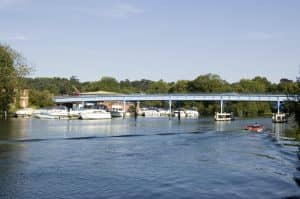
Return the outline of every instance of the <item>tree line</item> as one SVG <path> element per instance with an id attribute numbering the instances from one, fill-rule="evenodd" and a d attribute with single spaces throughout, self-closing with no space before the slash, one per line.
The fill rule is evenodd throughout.
<path id="1" fill-rule="evenodd" d="M 80 82 L 79 79 L 74 76 L 67 78 L 61 78 L 57 77 L 51 78 L 24 78 L 23 83 L 23 88 L 30 88 L 30 104 L 42 107 L 51 105 L 52 101 L 51 95 L 75 95 L 81 92 L 107 91 L 126 94 L 143 93 L 148 94 L 187 93 L 221 93 L 225 92 L 244 93 L 270 93 L 274 94 L 279 93 L 284 94 L 299 93 L 299 85 L 297 81 L 285 79 L 281 79 L 279 83 L 272 83 L 267 78 L 258 76 L 251 79 L 242 79 L 238 82 L 230 83 L 222 79 L 218 74 L 205 74 L 199 76 L 192 80 L 179 80 L 175 82 L 167 82 L 163 80 L 156 81 L 144 79 L 131 81 L 127 79 L 119 81 L 113 77 L 103 77 L 96 81 Z M 277 104 L 265 102 L 226 102 L 225 106 L 225 110 L 234 112 L 238 116 L 254 116 L 270 114 L 275 111 Z M 212 114 L 220 109 L 220 104 L 213 102 L 175 102 L 174 106 L 177 107 L 187 108 L 196 107 L 202 114 L 207 115 Z M 168 107 L 167 102 L 143 102 L 142 105 L 147 106 Z M 288 105 L 282 106 L 285 111 L 290 112 Z"/>

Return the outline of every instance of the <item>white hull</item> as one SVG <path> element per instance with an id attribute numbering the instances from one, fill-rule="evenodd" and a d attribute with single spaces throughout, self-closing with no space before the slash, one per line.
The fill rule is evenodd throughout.
<path id="1" fill-rule="evenodd" d="M 199 112 L 195 110 L 186 110 L 185 113 L 186 117 L 189 118 L 198 118 L 199 116 Z"/>
<path id="2" fill-rule="evenodd" d="M 169 111 L 168 110 L 160 109 L 144 109 L 143 111 L 142 109 L 141 115 L 147 117 L 167 117 L 169 115 Z"/>
<path id="3" fill-rule="evenodd" d="M 85 110 L 80 113 L 80 119 L 89 120 L 106 119 L 111 119 L 111 117 L 112 117 L 110 112 L 106 112 L 105 110 Z"/>
<path id="4" fill-rule="evenodd" d="M 123 117 L 124 113 L 125 112 L 117 111 L 111 111 L 111 116 L 114 117 Z"/>
<path id="5" fill-rule="evenodd" d="M 33 109 L 29 108 L 24 108 L 26 109 L 21 109 L 19 110 L 15 113 L 17 117 L 30 117 L 33 113 Z"/>
<path id="6" fill-rule="evenodd" d="M 186 116 L 185 112 L 183 111 L 174 111 L 174 117 L 176 117 L 185 118 Z"/>
<path id="7" fill-rule="evenodd" d="M 144 111 L 144 116 L 147 117 L 160 117 L 160 113 L 158 111 L 154 110 L 148 110 Z"/>
<path id="8" fill-rule="evenodd" d="M 230 118 L 215 118 L 215 121 L 232 121 L 234 119 Z"/>
<path id="9" fill-rule="evenodd" d="M 199 116 L 199 112 L 195 110 L 182 110 L 180 111 L 174 111 L 174 117 L 179 117 L 179 113 L 180 114 L 180 118 L 198 118 Z"/>
<path id="10" fill-rule="evenodd" d="M 225 113 L 220 113 L 216 112 L 215 115 L 215 121 L 230 121 L 234 120 L 234 118 L 233 113 L 227 113 L 223 112 Z"/>
<path id="11" fill-rule="evenodd" d="M 39 119 L 59 119 L 59 116 L 56 116 L 45 113 L 38 113 L 40 114 L 35 114 L 34 116 Z"/>
<path id="12" fill-rule="evenodd" d="M 68 119 L 69 117 L 69 113 L 66 108 L 62 107 L 58 109 L 57 108 L 49 109 L 40 109 L 36 110 L 33 112 L 33 116 L 40 119 Z"/>

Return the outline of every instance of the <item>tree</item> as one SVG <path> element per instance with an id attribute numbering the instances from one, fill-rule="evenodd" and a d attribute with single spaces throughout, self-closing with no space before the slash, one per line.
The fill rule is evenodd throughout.
<path id="1" fill-rule="evenodd" d="M 102 77 L 99 83 L 99 90 L 111 91 L 118 92 L 119 92 L 120 88 L 119 82 L 114 78 L 112 77 Z"/>
<path id="2" fill-rule="evenodd" d="M 188 89 L 188 85 L 189 81 L 187 80 L 179 80 L 174 84 L 172 84 L 170 89 L 170 93 L 187 93 Z"/>
<path id="3" fill-rule="evenodd" d="M 168 83 L 164 82 L 163 80 L 159 80 L 159 81 L 151 83 L 149 89 L 149 93 L 168 93 L 169 89 L 169 87 Z"/>
<path id="4" fill-rule="evenodd" d="M 88 91 L 106 91 L 119 92 L 120 90 L 120 85 L 118 81 L 115 78 L 111 77 L 102 77 L 100 81 L 90 82 L 85 82 L 83 86 L 83 90 Z"/>
<path id="5" fill-rule="evenodd" d="M 53 99 L 53 94 L 47 90 L 39 91 L 32 89 L 29 92 L 29 105 L 32 106 L 41 107 L 45 107 L 54 105 Z"/>
<path id="6" fill-rule="evenodd" d="M 19 53 L 12 49 L 8 46 L 5 46 L 0 44 L 0 111 L 8 111 L 9 107 L 9 105 L 13 102 L 14 98 L 17 94 L 18 89 L 20 85 L 19 84 L 21 78 L 28 74 L 30 72 L 30 68 L 25 64 L 25 60 Z"/>
<path id="7" fill-rule="evenodd" d="M 194 92 L 226 92 L 231 91 L 230 85 L 224 80 L 221 79 L 219 75 L 209 73 L 205 75 L 199 76 L 194 80 L 190 82 L 189 83 L 188 87 L 189 91 Z"/>

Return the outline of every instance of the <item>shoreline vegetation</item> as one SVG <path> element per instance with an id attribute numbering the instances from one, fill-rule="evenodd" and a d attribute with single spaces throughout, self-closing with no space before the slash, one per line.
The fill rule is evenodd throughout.
<path id="1" fill-rule="evenodd" d="M 180 80 L 173 82 L 167 82 L 163 80 L 156 81 L 145 79 L 131 81 L 127 79 L 118 81 L 115 77 L 102 77 L 97 81 L 93 81 L 81 82 L 75 75 L 69 78 L 59 77 L 39 77 L 33 78 L 25 77 L 30 74 L 31 68 L 26 63 L 26 59 L 10 47 L 6 46 L 0 44 L 0 89 L 1 93 L 0 100 L 0 109 L 2 114 L 5 112 L 12 112 L 19 108 L 16 102 L 21 91 L 25 89 L 29 90 L 29 107 L 41 108 L 53 105 L 53 96 L 58 95 L 75 95 L 86 92 L 104 91 L 127 94 L 135 94 L 137 93 L 146 94 L 187 93 L 211 93 L 215 92 L 222 93 L 229 92 L 242 93 L 283 93 L 288 95 L 293 94 L 298 94 L 300 90 L 300 85 L 299 81 L 295 81 L 284 78 L 281 79 L 279 83 L 273 83 L 265 77 L 257 76 L 251 79 L 243 79 L 234 83 L 230 83 L 220 77 L 219 75 L 210 73 L 199 76 L 191 80 Z M 225 111 L 232 112 L 238 117 L 252 117 L 270 115 L 276 110 L 276 104 L 267 102 L 226 102 L 225 107 Z M 212 115 L 221 108 L 218 102 L 174 102 L 174 108 L 186 108 L 195 107 L 203 115 Z M 300 121 L 299 116 L 299 103 L 286 103 L 281 105 L 281 111 L 288 113 L 295 113 L 296 121 Z M 168 107 L 167 102 L 159 101 L 141 102 L 141 106 L 156 107 Z"/>
<path id="2" fill-rule="evenodd" d="M 279 93 L 299 93 L 299 85 L 297 81 L 282 78 L 278 84 L 269 82 L 265 77 L 258 76 L 251 79 L 242 79 L 238 82 L 231 84 L 224 80 L 219 75 L 213 74 L 204 74 L 192 80 L 179 80 L 175 82 L 166 82 L 163 80 L 155 81 L 144 79 L 132 81 L 128 80 L 123 80 L 119 81 L 113 77 L 103 77 L 97 81 L 82 82 L 75 76 L 68 78 L 55 77 L 51 78 L 23 78 L 23 88 L 29 89 L 29 102 L 30 106 L 43 107 L 52 105 L 52 95 L 77 95 L 81 92 L 85 92 L 106 91 L 127 94 L 155 94 L 178 93 L 208 93 L 221 92 L 250 93 L 270 93 L 274 94 Z M 225 102 L 225 111 L 232 112 L 238 117 L 246 117 L 267 116 L 272 115 L 272 112 L 276 112 L 277 107 L 277 103 L 261 102 Z M 174 108 L 187 108 L 196 107 L 201 114 L 206 116 L 211 115 L 220 110 L 220 104 L 217 102 L 179 102 L 174 102 Z M 151 102 L 141 102 L 141 106 L 168 108 L 168 102 L 157 101 Z M 294 105 L 286 103 L 281 105 L 281 111 L 288 113 L 293 113 Z"/>

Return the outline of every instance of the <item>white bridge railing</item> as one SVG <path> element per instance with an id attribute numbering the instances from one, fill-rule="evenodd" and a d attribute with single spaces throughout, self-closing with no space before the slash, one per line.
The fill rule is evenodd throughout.
<path id="1" fill-rule="evenodd" d="M 289 96 L 284 94 L 250 94 L 228 93 L 197 93 L 193 94 L 140 94 L 118 95 L 89 95 L 67 96 L 58 96 L 54 97 L 54 102 L 63 104 L 64 103 L 92 102 L 103 101 L 258 101 L 273 102 L 294 101 L 298 100 L 298 96 L 293 95 Z"/>

